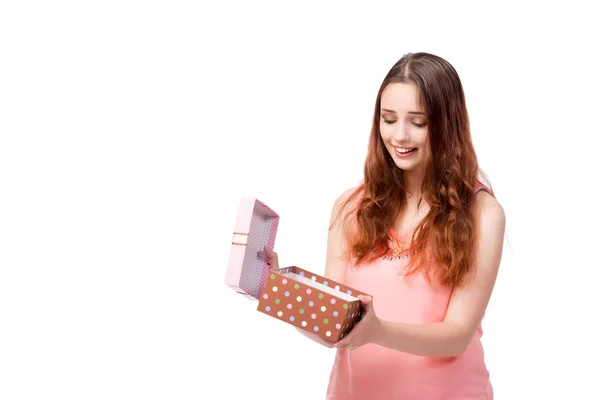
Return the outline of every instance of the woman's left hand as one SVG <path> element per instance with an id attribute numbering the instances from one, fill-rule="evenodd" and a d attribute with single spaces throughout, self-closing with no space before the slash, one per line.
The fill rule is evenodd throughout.
<path id="1" fill-rule="evenodd" d="M 369 296 L 362 296 L 358 296 L 363 305 L 363 314 L 362 318 L 351 331 L 348 335 L 334 345 L 335 348 L 339 348 L 353 350 L 362 346 L 365 344 L 373 342 L 380 329 L 380 321 L 376 315 L 373 308 L 373 299 Z"/>

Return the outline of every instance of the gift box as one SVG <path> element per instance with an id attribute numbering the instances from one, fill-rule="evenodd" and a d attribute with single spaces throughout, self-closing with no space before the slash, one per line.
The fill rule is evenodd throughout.
<path id="1" fill-rule="evenodd" d="M 264 250 L 265 245 L 270 249 L 274 248 L 275 241 L 279 219 L 279 215 L 261 201 L 254 198 L 242 197 L 239 206 L 230 252 L 228 265 L 226 273 L 225 284 L 249 299 L 258 299 L 267 279 L 270 268 L 266 261 Z"/>
<path id="2" fill-rule="evenodd" d="M 357 296 L 366 294 L 359 291 L 295 266 L 270 270 L 267 281 L 259 298 L 258 311 L 310 332 L 315 333 L 324 340 L 335 343 L 347 335 L 361 318 L 363 311 L 363 306 Z"/>

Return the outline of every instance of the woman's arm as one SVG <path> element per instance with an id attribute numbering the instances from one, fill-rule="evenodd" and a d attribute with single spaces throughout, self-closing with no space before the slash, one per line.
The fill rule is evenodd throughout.
<path id="1" fill-rule="evenodd" d="M 341 194 L 336 200 L 333 206 L 331 214 L 330 223 L 331 228 L 328 233 L 324 276 L 329 279 L 345 284 L 346 276 L 346 269 L 350 261 L 348 242 L 342 225 L 343 215 L 337 218 L 342 206 L 346 202 L 350 195 L 354 192 L 355 188 L 352 188 Z"/>
<path id="2" fill-rule="evenodd" d="M 350 189 L 339 196 L 334 203 L 331 215 L 329 226 L 334 224 L 328 234 L 326 261 L 324 276 L 340 283 L 344 283 L 345 279 L 345 270 L 349 261 L 347 254 L 347 247 L 342 228 L 341 222 L 341 218 L 336 218 L 342 206 L 354 189 Z M 306 331 L 300 328 L 295 328 L 305 336 L 318 343 L 329 348 L 333 347 L 333 343 L 324 340 L 316 334 L 311 332 Z M 275 269 L 279 268 L 278 256 L 275 252 L 271 251 L 265 247 L 265 251 L 267 254 L 267 259 L 270 264 L 271 269 Z"/>
<path id="3" fill-rule="evenodd" d="M 336 347 L 353 349 L 369 342 L 400 351 L 423 356 L 457 356 L 464 352 L 479 327 L 490 298 L 496 279 L 501 259 L 505 226 L 505 216 L 502 208 L 495 199 L 487 194 L 476 196 L 476 210 L 479 239 L 476 250 L 475 263 L 476 268 L 474 278 L 464 287 L 454 290 L 443 322 L 427 324 L 409 324 L 378 320 L 373 311 L 372 302 L 368 301 L 364 302 L 367 311 L 363 320 L 354 328 L 352 333 L 338 343 Z"/>

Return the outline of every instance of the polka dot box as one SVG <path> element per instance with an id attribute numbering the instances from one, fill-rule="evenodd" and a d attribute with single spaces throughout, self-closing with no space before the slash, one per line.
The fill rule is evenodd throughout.
<path id="1" fill-rule="evenodd" d="M 225 284 L 250 299 L 257 300 L 266 282 L 270 268 L 266 261 L 263 246 L 273 249 L 279 220 L 279 215 L 258 199 L 242 197 L 240 203 L 232 241 L 228 266 L 226 273 Z"/>
<path id="2" fill-rule="evenodd" d="M 270 272 L 265 286 L 259 298 L 258 311 L 279 319 L 304 330 L 315 333 L 325 340 L 334 343 L 346 336 L 360 319 L 362 311 L 362 304 L 356 296 L 366 294 L 295 266 L 277 269 Z"/>

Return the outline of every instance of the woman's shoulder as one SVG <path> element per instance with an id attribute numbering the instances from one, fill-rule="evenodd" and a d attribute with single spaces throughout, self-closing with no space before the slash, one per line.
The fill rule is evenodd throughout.
<path id="1" fill-rule="evenodd" d="M 492 218 L 497 221 L 501 222 L 505 220 L 504 210 L 493 191 L 490 187 L 478 180 L 475 186 L 475 208 L 477 209 L 480 216 L 487 215 L 487 218 Z"/>
<path id="2" fill-rule="evenodd" d="M 360 184 L 344 190 L 341 194 L 337 195 L 336 199 L 333 205 L 331 220 L 331 226 L 333 226 L 338 219 L 344 220 L 348 217 L 354 216 L 362 195 L 361 185 Z M 351 217 L 352 223 L 348 224 L 345 224 L 345 227 L 353 226 L 356 222 L 354 217 Z"/>
<path id="3" fill-rule="evenodd" d="M 335 206 L 340 207 L 346 204 L 350 200 L 353 205 L 356 205 L 362 196 L 363 189 L 361 183 L 352 187 L 345 189 L 342 193 L 338 195 L 335 201 Z"/>

